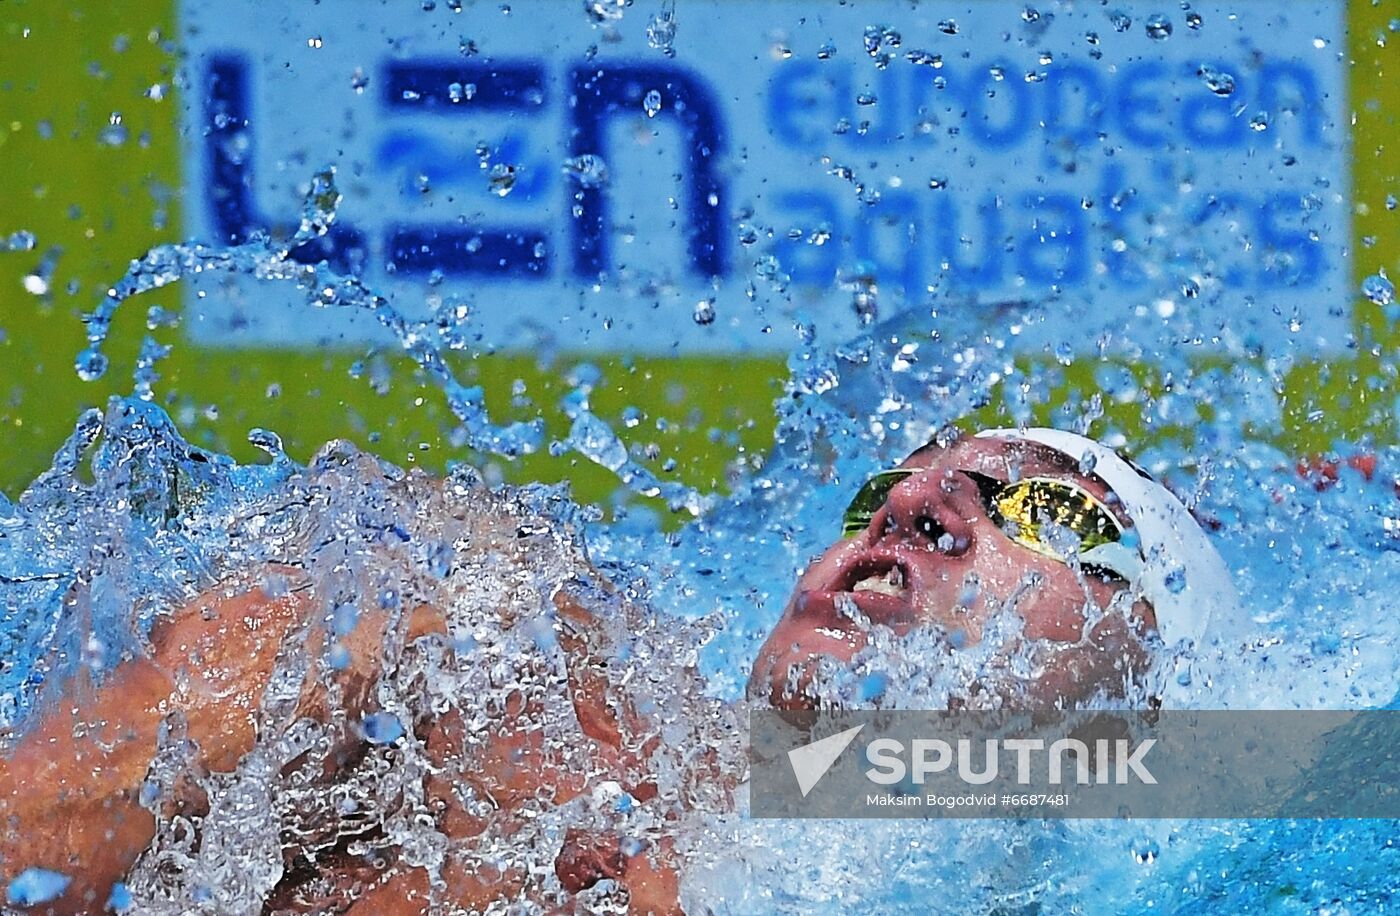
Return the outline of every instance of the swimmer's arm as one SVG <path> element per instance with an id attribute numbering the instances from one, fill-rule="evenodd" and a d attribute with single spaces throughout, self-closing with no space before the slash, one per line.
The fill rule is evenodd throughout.
<path id="1" fill-rule="evenodd" d="M 52 710 L 7 758 L 0 757 L 0 885 L 5 885 L 31 866 L 57 872 L 72 879 L 61 901 L 68 913 L 102 908 L 113 882 L 118 881 L 154 833 L 154 818 L 136 802 L 156 742 L 157 731 L 169 693 L 169 682 L 145 660 L 128 663 L 99 690 L 65 692 L 62 707 Z"/>
<path id="2" fill-rule="evenodd" d="M 206 595 L 154 628 L 150 657 L 124 662 L 97 688 L 82 674 L 66 685 L 59 700 L 0 764 L 0 888 L 31 866 L 51 870 L 71 878 L 56 912 L 100 911 L 114 881 L 119 881 L 154 835 L 154 818 L 137 801 L 151 761 L 157 751 L 162 723 L 171 712 L 182 713 L 190 736 L 199 746 L 204 767 L 227 769 L 253 744 L 253 716 L 280 640 L 305 612 L 304 602 L 293 594 L 275 600 L 256 589 L 237 596 Z"/>

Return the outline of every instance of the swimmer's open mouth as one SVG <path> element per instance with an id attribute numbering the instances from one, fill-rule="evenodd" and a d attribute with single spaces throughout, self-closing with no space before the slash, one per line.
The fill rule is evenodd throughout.
<path id="1" fill-rule="evenodd" d="M 907 565 L 892 556 L 874 556 L 867 555 L 857 559 L 835 576 L 826 589 L 832 595 L 847 594 L 858 609 L 877 622 L 894 622 L 905 618 L 911 613 L 913 584 Z"/>
<path id="2" fill-rule="evenodd" d="M 907 595 L 910 581 L 908 568 L 894 556 L 864 555 L 845 566 L 827 586 L 827 590 L 835 592 L 871 592 L 898 597 Z"/>
<path id="3" fill-rule="evenodd" d="M 898 564 L 894 564 L 884 571 L 875 571 L 862 576 L 845 590 L 852 592 L 873 592 L 894 597 L 904 597 L 907 593 L 907 578 L 903 569 Z"/>

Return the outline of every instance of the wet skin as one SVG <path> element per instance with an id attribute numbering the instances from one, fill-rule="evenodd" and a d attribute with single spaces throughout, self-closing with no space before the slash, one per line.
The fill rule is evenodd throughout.
<path id="1" fill-rule="evenodd" d="M 323 604 L 295 582 L 283 595 L 269 596 L 258 585 L 261 574 L 215 588 L 166 618 L 152 634 L 148 656 L 125 663 L 100 688 L 70 683 L 59 707 L 51 711 L 0 764 L 0 886 L 30 865 L 53 869 L 74 877 L 64 896 L 36 912 L 100 911 L 113 882 L 121 879 L 154 835 L 154 818 L 136 801 L 165 719 L 173 710 L 183 713 L 205 769 L 226 772 L 253 746 L 257 711 L 279 649 Z M 1091 579 L 1082 585 L 1068 566 L 1014 543 L 990 520 L 967 470 L 1006 481 L 1015 462 L 1021 474 L 1072 479 L 1103 501 L 1109 494 L 1101 480 L 1081 475 L 1062 455 L 1036 446 L 966 438 L 950 447 L 920 450 L 903 465 L 920 471 L 898 483 L 863 535 L 833 545 L 804 573 L 782 618 L 758 655 L 750 690 L 783 706 L 811 706 L 811 699 L 784 693 L 790 676 L 802 684 L 821 657 L 850 661 L 867 637 L 836 605 L 848 599 L 868 618 L 901 634 L 920 624 L 936 623 L 976 643 L 990 611 L 1019 588 L 1026 637 L 1065 647 L 1048 661 L 1031 694 L 1045 704 L 1081 696 L 1125 678 L 1124 668 L 1142 657 L 1137 634 L 1155 625 L 1150 607 L 1138 602 L 1131 620 L 1112 614 L 1096 625 L 1086 645 L 1070 645 L 1079 639 L 1086 596 L 1104 608 L 1123 585 Z M 311 906 L 294 885 L 278 889 L 268 908 L 284 912 L 423 913 L 431 898 L 424 870 L 391 864 L 382 869 L 351 858 L 323 861 L 319 897 Z M 554 867 L 564 887 L 576 892 L 606 877 L 629 889 L 634 912 L 677 912 L 678 876 L 669 848 L 624 857 L 615 836 L 571 836 Z M 584 638 L 594 622 L 585 609 L 563 602 L 556 608 L 580 638 L 561 637 L 568 659 L 570 693 L 583 733 L 596 744 L 605 771 L 638 772 L 619 736 L 634 713 L 604 703 L 602 667 Z M 544 777 L 552 781 L 560 804 L 589 787 L 580 774 L 540 773 L 529 728 L 505 726 L 476 767 L 497 798 L 527 797 Z M 377 652 L 387 621 L 370 608 L 348 644 L 352 663 L 341 673 L 341 704 L 362 710 L 379 673 Z M 447 897 L 478 909 L 520 893 L 524 876 L 471 874 L 447 869 Z M 428 786 L 441 802 L 440 828 L 450 836 L 471 836 L 483 827 L 452 805 L 448 786 Z M 453 754 L 460 722 L 448 715 L 431 724 L 424 738 L 432 754 Z M 406 636 L 430 638 L 446 629 L 441 612 L 422 606 L 407 621 Z M 906 586 L 896 596 L 854 587 L 860 580 L 887 575 L 897 568 Z M 955 607 L 968 572 L 981 578 L 980 597 L 964 610 Z M 325 717 L 328 698 L 311 690 L 298 713 Z M 313 621 L 305 638 L 314 654 L 325 638 L 323 625 Z M 639 799 L 656 790 L 645 783 L 623 786 Z M 171 801 L 198 811 L 199 797 Z M 1039 585 L 1022 585 L 1029 572 L 1039 573 Z"/>
<path id="2" fill-rule="evenodd" d="M 65 686 L 63 702 L 45 716 L 9 755 L 0 753 L 0 889 L 29 866 L 60 872 L 73 879 L 60 897 L 27 913 L 101 913 L 114 882 L 121 881 L 155 835 L 155 819 L 137 800 L 168 715 L 180 712 L 199 751 L 196 766 L 210 772 L 231 772 L 255 743 L 258 711 L 280 647 L 311 619 L 306 641 L 316 655 L 327 633 L 312 617 L 321 605 L 291 570 L 276 569 L 259 576 L 288 574 L 293 585 L 283 594 L 271 597 L 259 586 L 227 582 L 173 613 L 152 632 L 148 656 L 123 663 L 100 688 L 79 678 Z M 594 744 L 601 774 L 559 773 L 545 768 L 535 709 L 512 709 L 474 763 L 481 789 L 497 800 L 506 815 L 547 781 L 560 805 L 610 774 L 640 801 L 654 796 L 655 786 L 625 780 L 639 767 L 621 737 L 635 713 L 604 701 L 605 679 L 588 645 L 588 633 L 598 624 L 588 610 L 560 596 L 555 609 L 570 626 L 560 639 L 568 660 L 568 687 L 583 734 Z M 268 913 L 426 914 L 435 898 L 479 911 L 521 893 L 526 877 L 516 873 L 481 874 L 450 864 L 443 870 L 446 887 L 431 894 L 425 870 L 402 865 L 370 866 L 363 857 L 322 855 L 319 874 L 297 875 L 291 868 L 268 902 Z M 571 833 L 554 867 L 564 887 L 575 892 L 608 878 L 629 889 L 635 912 L 677 913 L 678 884 L 669 846 L 623 855 L 617 837 Z M 388 616 L 370 607 L 349 637 L 341 638 L 351 662 L 335 676 L 342 705 L 361 714 L 371 704 Z M 450 785 L 435 779 L 426 787 L 444 833 L 457 838 L 479 834 L 486 826 L 462 810 Z M 432 760 L 460 754 L 461 717 L 451 712 L 428 725 L 423 737 Z M 415 610 L 404 624 L 408 642 L 446 632 L 444 615 L 426 605 Z M 184 785 L 165 803 L 168 813 L 202 814 L 204 797 Z M 305 689 L 297 714 L 325 720 L 329 712 L 323 690 Z M 364 751 L 363 742 L 349 737 L 332 757 L 348 767 Z"/>
<path id="3" fill-rule="evenodd" d="M 1144 659 L 1140 636 L 1157 625 L 1150 605 L 1138 600 L 1129 617 L 1111 613 L 1098 622 L 1081 645 L 1086 600 L 1103 610 L 1126 585 L 1116 578 L 1091 574 L 1081 580 L 1070 566 L 1013 541 L 990 516 L 970 471 L 1003 482 L 1030 477 L 1048 477 L 1075 482 L 1101 502 L 1126 529 L 1132 525 L 1099 477 L 1082 474 L 1066 456 L 1036 443 L 964 436 L 948 447 L 927 446 L 899 465 L 917 472 L 896 483 L 864 532 L 831 545 L 803 573 L 778 623 L 759 651 L 749 686 L 750 695 L 789 710 L 818 706 L 811 694 L 817 663 L 824 658 L 847 664 L 869 641 L 864 627 L 848 612 L 851 604 L 870 622 L 904 635 L 916 627 L 934 625 L 947 631 L 954 644 L 979 644 L 987 618 L 1015 594 L 1014 610 L 1024 620 L 1023 638 L 1040 641 L 1041 675 L 1019 687 L 1033 705 L 1071 703 L 1103 689 L 1112 694 Z M 979 583 L 975 599 L 960 607 L 970 575 Z"/>

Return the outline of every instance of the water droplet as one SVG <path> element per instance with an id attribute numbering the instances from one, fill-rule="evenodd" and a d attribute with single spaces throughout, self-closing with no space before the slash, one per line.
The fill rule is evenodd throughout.
<path id="1" fill-rule="evenodd" d="M 342 197 L 335 183 L 335 166 L 328 166 L 314 173 L 304 197 L 299 228 L 288 244 L 289 249 L 324 235 L 335 222 L 337 209 Z"/>
<path id="2" fill-rule="evenodd" d="M 149 401 L 154 399 L 153 385 L 161 378 L 155 369 L 156 364 L 170 353 L 171 347 L 161 344 L 152 337 L 148 336 L 144 338 L 133 375 L 134 392 L 139 399 Z"/>
<path id="3" fill-rule="evenodd" d="M 1168 591 L 1173 594 L 1179 594 L 1184 591 L 1187 585 L 1186 569 L 1182 566 L 1176 566 L 1167 572 L 1164 582 Z"/>
<path id="4" fill-rule="evenodd" d="M 676 33 L 675 7 L 673 2 L 650 18 L 646 31 L 648 44 L 651 48 L 661 51 L 668 57 L 674 57 L 673 43 Z"/>
<path id="5" fill-rule="evenodd" d="M 884 696 L 890 685 L 891 681 L 889 675 L 883 672 L 872 672 L 861 680 L 858 692 L 858 700 L 864 704 L 874 703 Z"/>
<path id="6" fill-rule="evenodd" d="M 518 174 L 518 170 L 516 166 L 504 163 L 495 163 L 488 172 L 488 186 L 490 191 L 497 196 L 504 197 L 508 195 L 516 185 Z"/>
<path id="7" fill-rule="evenodd" d="M 328 654 L 327 661 L 330 667 L 334 670 L 345 670 L 349 668 L 352 662 L 352 656 L 348 648 L 339 642 L 335 642 L 331 646 Z"/>
<path id="8" fill-rule="evenodd" d="M 1187 13 L 1185 20 L 1188 27 L 1193 30 L 1199 30 L 1203 23 L 1202 16 L 1198 13 L 1193 11 Z"/>
<path id="9" fill-rule="evenodd" d="M 247 441 L 252 445 L 275 459 L 286 458 L 281 437 L 275 432 L 261 428 L 254 428 L 247 434 Z"/>
<path id="10" fill-rule="evenodd" d="M 586 457 L 604 467 L 614 471 L 622 469 L 628 462 L 627 450 L 611 429 L 605 423 L 586 411 L 580 411 L 575 419 L 570 435 L 570 445 Z"/>
<path id="11" fill-rule="evenodd" d="M 660 91 L 653 89 L 647 92 L 643 99 L 643 109 L 648 118 L 653 118 L 662 110 L 662 97 Z"/>
<path id="12" fill-rule="evenodd" d="M 862 325 L 872 324 L 878 317 L 879 312 L 878 301 L 878 285 L 874 276 L 863 275 L 855 278 L 847 284 L 852 293 L 852 309 Z"/>
<path id="13" fill-rule="evenodd" d="M 631 4 L 631 0 L 586 0 L 584 7 L 589 19 L 598 24 L 619 20 L 623 17 L 626 7 Z"/>
<path id="14" fill-rule="evenodd" d="M 155 330 L 162 327 L 173 327 L 179 324 L 179 317 L 160 305 L 153 305 L 148 308 L 146 318 L 146 326 L 148 330 Z"/>
<path id="15" fill-rule="evenodd" d="M 1233 93 L 1236 87 L 1236 81 L 1232 74 L 1217 70 L 1209 65 L 1203 65 L 1198 69 L 1197 74 L 1203 81 L 1210 91 L 1220 96 L 1227 96 Z"/>
<path id="16" fill-rule="evenodd" d="M 36 867 L 30 867 L 21 872 L 9 883 L 6 894 L 7 903 L 13 906 L 27 907 L 39 905 L 53 900 L 63 894 L 72 879 L 63 873 Z"/>
<path id="17" fill-rule="evenodd" d="M 1168 18 L 1161 14 L 1154 14 L 1145 21 L 1145 29 L 1148 36 L 1154 40 L 1160 41 L 1169 38 L 1172 33 L 1172 26 Z"/>
<path id="18" fill-rule="evenodd" d="M 864 30 L 863 43 L 865 51 L 869 56 L 874 57 L 878 54 L 881 44 L 881 40 L 883 29 L 879 26 L 869 26 Z"/>
<path id="19" fill-rule="evenodd" d="M 1149 837 L 1140 837 L 1131 844 L 1131 854 L 1136 863 L 1145 865 L 1154 863 L 1160 857 L 1160 848 L 1157 842 Z"/>
<path id="20" fill-rule="evenodd" d="M 940 21 L 937 27 L 944 33 L 950 35 L 954 35 L 958 34 L 959 28 L 955 20 L 950 18 Z"/>
<path id="21" fill-rule="evenodd" d="M 696 305 L 693 312 L 693 319 L 696 324 L 704 326 L 712 324 L 716 318 L 715 301 L 712 297 L 699 300 Z"/>
<path id="22" fill-rule="evenodd" d="M 387 712 L 376 712 L 364 718 L 361 722 L 361 730 L 366 740 L 374 744 L 392 744 L 405 734 L 404 726 L 397 716 Z"/>
<path id="23" fill-rule="evenodd" d="M 1383 268 L 1376 274 L 1370 275 L 1363 280 L 1362 287 L 1363 294 L 1372 302 L 1381 306 L 1388 306 L 1395 298 L 1395 285 L 1389 280 Z"/>
<path id="24" fill-rule="evenodd" d="M 128 138 L 128 131 L 123 122 L 123 118 L 121 112 L 112 112 L 109 116 L 108 126 L 99 133 L 98 139 L 103 145 L 116 147 L 124 144 Z"/>
<path id="25" fill-rule="evenodd" d="M 962 579 L 958 596 L 956 600 L 956 607 L 970 609 L 974 607 L 980 595 L 980 577 L 974 572 L 970 572 Z M 958 539 L 945 532 L 939 536 L 940 550 L 947 552 L 958 548 Z M 947 547 L 943 546 L 945 538 L 951 538 L 953 543 Z"/>
<path id="26" fill-rule="evenodd" d="M 836 54 L 837 50 L 834 44 L 827 42 L 822 45 L 818 50 L 816 55 L 819 60 L 828 60 Z"/>
<path id="27" fill-rule="evenodd" d="M 75 369 L 80 379 L 84 381 L 94 381 L 101 378 L 105 373 L 109 364 L 108 357 L 99 350 L 93 347 L 82 349 L 75 360 Z"/>
<path id="28" fill-rule="evenodd" d="M 1265 131 L 1269 125 L 1269 116 L 1267 112 L 1260 111 L 1253 116 L 1249 121 L 1249 125 L 1251 129 L 1257 132 Z"/>
<path id="29" fill-rule="evenodd" d="M 107 908 L 118 913 L 124 912 L 132 908 L 134 902 L 132 894 L 126 884 L 122 882 L 116 882 L 112 886 L 106 905 Z"/>
<path id="30" fill-rule="evenodd" d="M 1109 14 L 1110 21 L 1117 32 L 1125 32 L 1131 28 L 1132 22 L 1131 17 L 1125 12 L 1121 10 L 1115 10 Z"/>
<path id="31" fill-rule="evenodd" d="M 369 78 L 360 67 L 356 67 L 352 75 L 350 84 L 353 91 L 362 95 L 369 84 Z"/>
<path id="32" fill-rule="evenodd" d="M 566 160 L 564 164 L 564 172 L 582 188 L 597 188 L 606 185 L 609 179 L 609 173 L 605 162 L 601 157 L 595 154 L 586 153 Z"/>
<path id="33" fill-rule="evenodd" d="M 26 230 L 20 230 L 11 234 L 0 247 L 8 251 L 23 251 L 32 250 L 36 244 L 36 237 L 33 232 Z"/>

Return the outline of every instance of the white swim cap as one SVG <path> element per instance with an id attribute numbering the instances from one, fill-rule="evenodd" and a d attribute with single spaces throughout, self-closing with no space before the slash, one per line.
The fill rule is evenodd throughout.
<path id="1" fill-rule="evenodd" d="M 1226 564 L 1194 517 L 1172 493 L 1111 449 L 1083 436 L 1051 428 L 987 429 L 976 437 L 1038 442 L 1081 464 L 1087 456 L 1093 463 L 1092 472 L 1105 482 L 1117 497 L 1137 532 L 1137 544 L 1119 543 L 1104 545 L 1082 554 L 1084 561 L 1113 570 L 1135 585 L 1153 607 L 1160 636 L 1169 647 L 1187 639 L 1199 646 L 1213 614 L 1228 620 L 1238 616 L 1239 597 Z"/>

